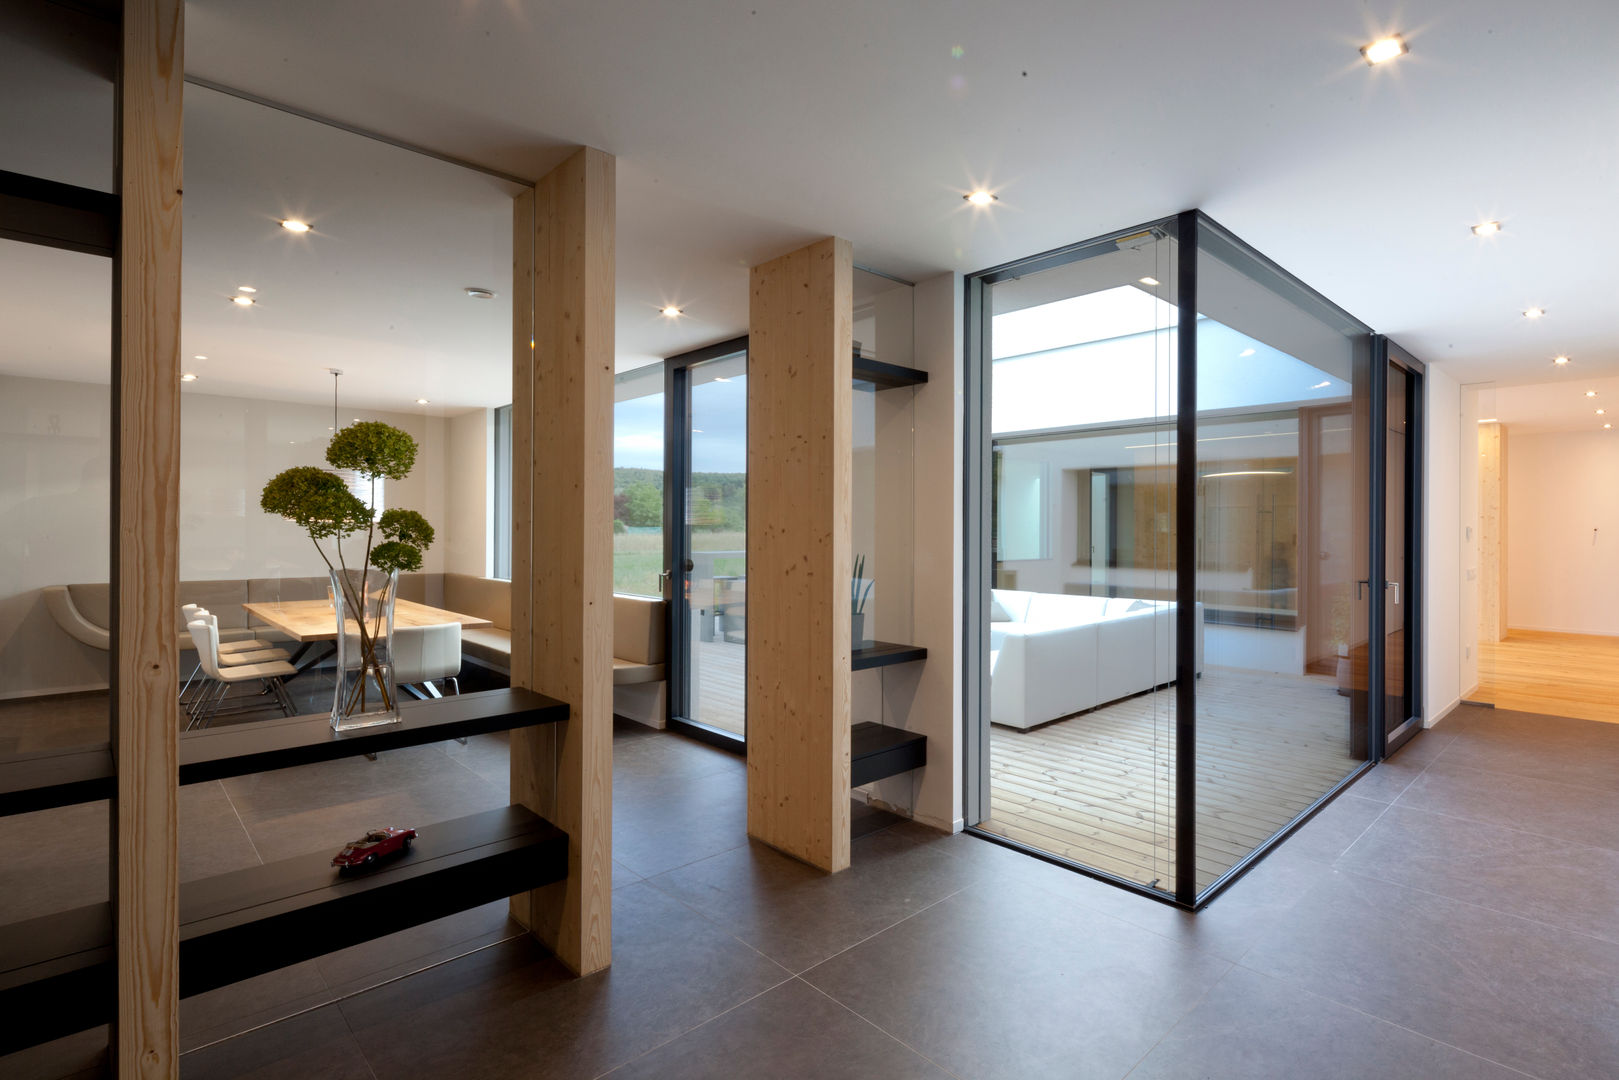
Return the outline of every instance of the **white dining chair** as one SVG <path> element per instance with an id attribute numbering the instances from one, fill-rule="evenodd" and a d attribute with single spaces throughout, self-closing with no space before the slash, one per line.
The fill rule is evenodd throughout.
<path id="1" fill-rule="evenodd" d="M 414 627 L 395 626 L 392 637 L 393 677 L 395 683 L 409 689 L 419 698 L 443 696 L 434 683 L 439 680 L 449 680 L 455 694 L 459 694 L 458 676 L 461 668 L 461 624 L 453 623 Z"/>
<path id="2" fill-rule="evenodd" d="M 238 662 L 235 657 L 247 654 L 257 654 L 253 660 L 244 660 L 239 662 L 260 662 L 289 659 L 289 654 L 275 647 L 273 643 L 255 638 L 247 638 L 230 641 L 220 641 L 218 651 L 221 663 L 230 664 Z M 183 621 L 187 626 L 199 616 L 211 616 L 207 609 L 198 604 L 185 604 L 181 606 Z M 200 658 L 180 690 L 178 697 L 183 706 L 187 702 L 187 692 L 203 672 Z"/>
<path id="3" fill-rule="evenodd" d="M 205 614 L 190 622 L 187 628 L 196 647 L 201 666 L 209 680 L 192 711 L 191 726 L 205 726 L 221 713 L 219 707 L 232 685 L 260 680 L 283 714 L 290 716 L 296 712 L 296 708 L 282 680 L 297 674 L 297 670 L 284 659 L 255 662 L 241 662 L 227 665 L 220 663 L 217 621 Z M 249 653 L 237 656 L 253 656 Z"/>

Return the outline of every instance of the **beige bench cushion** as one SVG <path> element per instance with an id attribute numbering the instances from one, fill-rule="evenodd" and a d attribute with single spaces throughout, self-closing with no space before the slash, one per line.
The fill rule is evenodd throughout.
<path id="1" fill-rule="evenodd" d="M 667 660 L 667 603 L 660 599 L 622 594 L 613 594 L 613 649 L 615 661 L 620 660 L 639 665 L 664 665 Z"/>
<path id="2" fill-rule="evenodd" d="M 511 627 L 511 582 L 498 579 L 486 578 L 452 572 L 444 574 L 443 592 L 444 608 L 457 613 L 477 616 L 490 620 L 497 629 L 509 631 Z"/>
<path id="3" fill-rule="evenodd" d="M 493 628 L 463 628 L 461 634 L 462 655 L 502 671 L 509 671 L 511 654 L 510 630 Z"/>
<path id="4" fill-rule="evenodd" d="M 66 587 L 73 606 L 84 619 L 95 626 L 103 628 L 110 628 L 110 586 L 105 583 L 93 583 L 89 584 L 71 584 Z"/>
<path id="5" fill-rule="evenodd" d="M 626 685 L 664 681 L 666 675 L 666 664 L 638 664 L 615 657 L 613 661 L 613 681 L 615 685 Z"/>

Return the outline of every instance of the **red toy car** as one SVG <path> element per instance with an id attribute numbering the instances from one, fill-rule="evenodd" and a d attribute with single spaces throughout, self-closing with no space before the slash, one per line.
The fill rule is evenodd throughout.
<path id="1" fill-rule="evenodd" d="M 332 865 L 345 871 L 360 867 L 370 867 L 383 857 L 407 851 L 418 834 L 413 828 L 402 829 L 391 827 L 369 830 L 361 839 L 351 842 L 332 859 Z"/>

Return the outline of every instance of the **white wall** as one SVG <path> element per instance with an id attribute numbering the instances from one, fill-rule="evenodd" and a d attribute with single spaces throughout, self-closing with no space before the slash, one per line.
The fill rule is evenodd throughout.
<path id="1" fill-rule="evenodd" d="M 1511 433 L 1507 474 L 1508 619 L 1510 628 L 1619 636 L 1619 440 L 1612 431 L 1541 434 Z"/>
<path id="2" fill-rule="evenodd" d="M 1462 684 L 1463 635 L 1460 622 L 1464 550 L 1468 540 L 1462 515 L 1460 475 L 1462 438 L 1461 396 L 1459 383 L 1439 366 L 1429 366 L 1426 376 L 1426 458 L 1424 474 L 1425 513 L 1423 526 L 1425 541 L 1423 615 L 1425 623 L 1423 716 L 1430 727 L 1458 703 L 1464 689 L 1472 688 Z M 1471 655 L 1473 642 L 1466 643 Z"/>
<path id="3" fill-rule="evenodd" d="M 110 432 L 109 389 L 106 385 L 0 376 L 0 698 L 102 688 L 107 684 L 107 653 L 75 642 L 58 627 L 45 608 L 39 590 L 46 585 L 108 581 Z M 179 562 L 180 580 L 324 575 L 325 565 L 306 536 L 292 524 L 259 510 L 259 493 L 266 479 L 293 465 L 321 465 L 334 416 L 328 407 L 209 395 L 188 387 L 182 397 L 182 459 Z M 383 505 L 416 508 L 439 530 L 439 542 L 425 554 L 424 571 L 442 571 L 447 547 L 456 546 L 456 524 L 446 498 L 446 421 L 424 415 L 347 410 L 343 417 L 384 420 L 409 432 L 420 444 L 416 465 L 407 480 L 385 484 Z"/>
<path id="4" fill-rule="evenodd" d="M 446 423 L 446 514 L 439 535 L 443 553 L 443 568 L 447 571 L 487 577 L 492 573 L 494 538 L 490 527 L 494 493 L 493 446 L 493 409 L 480 409 L 451 418 Z"/>

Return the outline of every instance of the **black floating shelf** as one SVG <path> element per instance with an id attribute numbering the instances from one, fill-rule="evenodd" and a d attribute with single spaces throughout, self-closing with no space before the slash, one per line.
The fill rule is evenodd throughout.
<path id="1" fill-rule="evenodd" d="M 852 650 L 851 657 L 851 669 L 856 671 L 910 662 L 925 660 L 927 656 L 926 648 L 913 645 L 879 641 L 873 641 L 870 645 Z"/>
<path id="2" fill-rule="evenodd" d="M 928 373 L 922 370 L 860 357 L 857 352 L 853 362 L 853 377 L 855 381 L 873 383 L 880 390 L 923 384 L 928 381 Z"/>
<path id="3" fill-rule="evenodd" d="M 524 807 L 511 806 L 423 827 L 411 850 L 380 864 L 374 871 L 347 877 L 329 865 L 333 851 L 315 853 L 182 884 L 180 899 L 180 997 L 190 996 L 564 879 L 567 873 L 568 836 Z M 116 986 L 110 905 L 100 904 L 0 927 L 0 1016 L 0 1055 L 106 1022 Z"/>
<path id="4" fill-rule="evenodd" d="M 325 714 L 257 721 L 187 733 L 180 738 L 179 784 L 190 784 L 512 729 L 564 721 L 568 716 L 567 705 L 532 691 L 514 688 L 476 692 L 427 701 L 402 702 L 400 723 L 334 733 Z M 17 757 L 0 760 L 0 816 L 110 798 L 115 774 L 109 749 L 101 749 Z"/>
<path id="5" fill-rule="evenodd" d="M 926 736 L 902 729 L 870 722 L 852 724 L 851 757 L 851 787 L 857 787 L 926 765 Z"/>

